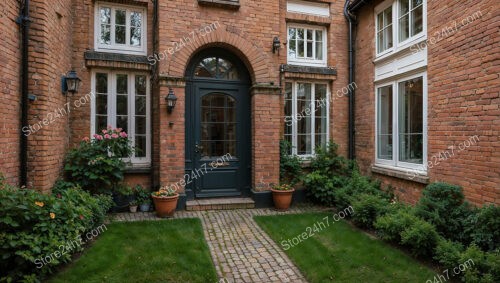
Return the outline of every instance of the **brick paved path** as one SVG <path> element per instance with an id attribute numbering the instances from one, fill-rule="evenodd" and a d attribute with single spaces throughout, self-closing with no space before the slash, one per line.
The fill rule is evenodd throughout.
<path id="1" fill-rule="evenodd" d="M 286 212 L 280 212 L 270 209 L 260 209 L 205 211 L 180 211 L 176 213 L 174 218 L 190 218 L 197 217 L 201 219 L 205 236 L 218 274 L 222 282 L 307 282 L 298 269 L 290 260 L 277 244 L 273 242 L 270 238 L 253 220 L 253 215 L 271 215 L 295 213 L 309 212 L 317 209 L 304 207 L 305 208 L 294 208 Z M 116 221 L 161 220 L 152 213 L 123 213 L 113 216 Z"/>

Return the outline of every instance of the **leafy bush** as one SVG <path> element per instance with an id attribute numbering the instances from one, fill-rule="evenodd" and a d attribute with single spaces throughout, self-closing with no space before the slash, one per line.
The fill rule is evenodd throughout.
<path id="1" fill-rule="evenodd" d="M 319 147 L 315 148 L 315 156 L 311 160 L 311 167 L 313 171 L 318 171 L 325 175 L 330 176 L 340 175 L 345 176 L 349 176 L 353 165 L 347 159 L 343 157 L 338 155 L 337 151 L 339 146 L 331 140 L 325 147 Z"/>
<path id="2" fill-rule="evenodd" d="M 401 243 L 401 233 L 411 226 L 411 224 L 416 222 L 420 220 L 417 216 L 415 216 L 411 207 L 402 207 L 392 212 L 377 218 L 374 224 L 375 229 L 377 230 L 377 234 L 384 240 L 389 241 L 395 243 Z"/>
<path id="3" fill-rule="evenodd" d="M 353 212 L 353 221 L 359 226 L 363 228 L 372 228 L 374 222 L 377 217 L 385 214 L 388 210 L 389 205 L 389 201 L 380 197 L 376 195 L 365 194 L 361 194 L 355 197 L 357 198 L 352 202 Z"/>
<path id="4" fill-rule="evenodd" d="M 330 206 L 334 205 L 335 201 L 335 191 L 343 186 L 347 182 L 347 178 L 343 176 L 328 176 L 323 174 L 319 171 L 313 171 L 304 178 L 304 184 L 308 191 L 309 195 L 313 201 L 325 205 Z"/>
<path id="5" fill-rule="evenodd" d="M 467 220 L 466 234 L 470 235 L 472 242 L 485 251 L 490 251 L 500 249 L 500 207 L 493 205 L 488 205 L 474 211 L 474 213 L 470 214 Z"/>
<path id="6" fill-rule="evenodd" d="M 455 241 L 466 242 L 468 237 L 464 232 L 465 222 L 467 218 L 471 213 L 468 203 L 464 202 L 464 196 L 462 192 L 462 188 L 459 186 L 443 183 L 434 183 L 429 185 L 424 189 L 422 197 L 416 207 L 416 215 L 433 224 L 441 235 L 448 239 L 454 240 Z"/>
<path id="7" fill-rule="evenodd" d="M 460 262 L 461 266 L 459 266 L 460 270 L 463 271 L 463 281 L 467 283 L 489 283 L 500 282 L 500 255 L 499 251 L 487 253 L 482 251 L 478 246 L 473 244 L 460 256 Z"/>
<path id="8" fill-rule="evenodd" d="M 311 166 L 312 172 L 306 175 L 304 179 L 304 184 L 308 191 L 309 197 L 314 201 L 321 204 L 331 206 L 335 203 L 335 195 L 337 190 L 343 187 L 348 183 L 352 165 L 347 159 L 337 154 L 338 147 L 334 142 L 330 142 L 324 148 L 320 147 L 316 148 L 315 156 L 311 160 Z"/>
<path id="9" fill-rule="evenodd" d="M 93 197 L 87 192 L 77 189 L 60 190 L 56 195 L 43 194 L 35 190 L 21 189 L 5 186 L 0 192 L 0 281 L 14 281 L 40 278 L 53 271 L 55 266 L 71 260 L 71 253 L 79 251 L 81 247 L 75 245 L 71 251 L 63 254 L 60 248 L 71 241 L 75 241 L 85 232 L 102 223 L 104 216 L 110 205 L 110 197 Z M 52 257 L 49 263 L 38 269 L 41 259 L 59 252 L 59 257 Z"/>
<path id="10" fill-rule="evenodd" d="M 86 139 L 80 143 L 78 147 L 69 151 L 66 157 L 64 170 L 66 174 L 67 180 L 79 184 L 81 188 L 95 193 L 109 193 L 117 184 L 123 180 L 123 173 L 125 164 L 122 158 L 131 156 L 132 148 L 125 132 L 120 129 L 113 129 L 109 126 L 108 129 L 102 130 L 103 135 L 96 134 L 92 140 Z"/>
<path id="11" fill-rule="evenodd" d="M 401 244 L 410 248 L 410 249 L 415 256 L 431 256 L 437 244 L 439 237 L 435 227 L 431 224 L 421 219 L 417 219 L 417 220 L 409 225 L 401 234 Z"/>
<path id="12" fill-rule="evenodd" d="M 291 143 L 285 140 L 280 140 L 280 183 L 289 183 L 293 186 L 295 184 L 299 182 L 302 175 L 302 171 L 301 160 L 298 156 L 290 154 L 291 152 Z"/>
<path id="13" fill-rule="evenodd" d="M 446 269 L 451 270 L 456 267 L 460 264 L 461 253 L 463 252 L 464 248 L 462 244 L 457 242 L 450 241 L 443 238 L 440 238 L 436 247 L 434 259 L 442 265 Z"/>
<path id="14" fill-rule="evenodd" d="M 356 196 L 363 194 L 368 194 L 380 197 L 384 199 L 389 200 L 392 198 L 391 195 L 381 190 L 379 181 L 373 181 L 368 177 L 361 175 L 358 168 L 355 166 L 350 177 L 351 178 L 346 178 L 342 187 L 338 189 L 333 192 L 335 205 L 341 209 L 347 207 L 352 204 Z"/>

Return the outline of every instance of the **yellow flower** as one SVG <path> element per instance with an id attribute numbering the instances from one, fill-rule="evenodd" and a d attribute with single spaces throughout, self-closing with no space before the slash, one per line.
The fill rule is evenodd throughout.
<path id="1" fill-rule="evenodd" d="M 45 203 L 41 202 L 36 201 L 35 204 L 36 205 L 40 207 L 43 207 L 45 205 L 43 204 Z"/>
<path id="2" fill-rule="evenodd" d="M 50 218 L 53 219 L 55 218 L 55 214 L 51 212 L 50 214 Z"/>

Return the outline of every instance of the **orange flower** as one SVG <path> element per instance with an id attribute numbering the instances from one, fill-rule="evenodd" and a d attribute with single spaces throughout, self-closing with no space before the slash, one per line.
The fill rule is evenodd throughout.
<path id="1" fill-rule="evenodd" d="M 36 201 L 35 204 L 36 205 L 40 207 L 43 207 L 45 205 L 43 204 L 45 203 L 41 202 Z"/>
<path id="2" fill-rule="evenodd" d="M 50 218 L 53 219 L 55 218 L 55 214 L 51 212 L 50 214 Z"/>

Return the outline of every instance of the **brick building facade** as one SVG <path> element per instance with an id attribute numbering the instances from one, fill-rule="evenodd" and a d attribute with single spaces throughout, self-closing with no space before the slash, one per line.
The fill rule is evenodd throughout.
<path id="1" fill-rule="evenodd" d="M 417 43 L 423 43 L 449 23 L 445 19 L 460 21 L 467 13 L 456 5 L 466 5 L 470 14 L 481 10 L 482 16 L 449 36 L 417 51 L 417 68 L 392 74 L 384 73 L 386 62 L 403 62 L 409 50 L 398 50 L 377 59 L 376 17 L 381 1 L 371 1 L 353 8 L 357 1 L 350 2 L 357 24 L 355 42 L 355 85 L 349 83 L 348 34 L 343 1 L 258 0 L 197 0 L 157 1 L 142 0 L 72 1 L 67 0 L 47 1 L 32 0 L 29 49 L 29 93 L 37 99 L 29 102 L 28 126 L 40 125 L 35 131 L 23 128 L 20 122 L 20 29 L 16 22 L 22 5 L 19 1 L 9 0 L 1 12 L 2 50 L 0 61 L 5 62 L 0 81 L 2 96 L 0 139 L 2 143 L 0 170 L 11 184 L 20 184 L 19 146 L 22 129 L 28 130 L 28 187 L 47 191 L 60 175 L 66 150 L 109 124 L 126 129 L 138 150 L 132 158 L 126 178 L 130 184 L 140 183 L 148 187 L 180 184 L 184 200 L 203 197 L 246 195 L 253 196 L 265 191 L 279 179 L 279 140 L 284 137 L 294 145 L 293 153 L 306 157 L 314 154 L 314 147 L 332 139 L 339 144 L 341 154 L 348 155 L 348 93 L 355 88 L 355 155 L 364 173 L 373 175 L 394 186 L 403 200 L 415 203 L 425 183 L 443 181 L 462 185 L 468 199 L 478 204 L 486 202 L 500 203 L 499 109 L 498 6 L 494 1 L 443 5 L 433 0 L 423 2 L 425 26 Z M 410 155 L 426 154 L 426 160 L 477 135 L 478 140 L 432 168 L 402 167 L 395 165 L 377 166 L 375 88 L 392 80 L 396 86 L 398 79 L 415 72 L 425 74 L 427 106 L 425 149 L 421 154 L 412 150 Z M 60 79 L 70 70 L 75 70 L 82 81 L 79 92 L 73 95 L 62 95 Z M 166 98 L 172 92 L 177 98 L 176 107 L 169 112 Z M 185 174 L 192 180 L 185 185 Z"/>

